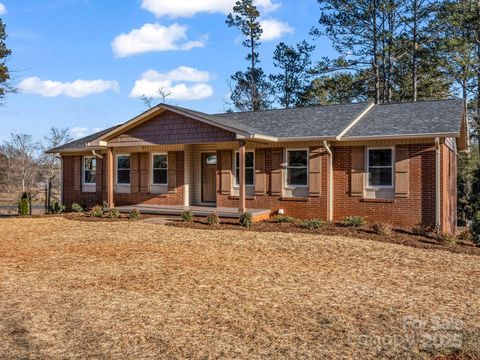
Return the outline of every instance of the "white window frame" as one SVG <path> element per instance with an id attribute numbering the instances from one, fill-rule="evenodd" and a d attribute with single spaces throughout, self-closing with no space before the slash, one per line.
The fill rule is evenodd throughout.
<path id="1" fill-rule="evenodd" d="M 384 147 L 368 147 L 366 153 L 366 171 L 365 173 L 366 179 L 367 189 L 394 189 L 395 171 L 395 147 L 386 146 Z M 376 168 L 391 168 L 391 185 L 371 185 L 369 181 L 370 166 L 369 163 L 369 152 L 372 150 L 384 150 L 386 149 L 391 150 L 391 166 L 376 166 Z"/>
<path id="2" fill-rule="evenodd" d="M 96 171 L 96 165 L 97 167 L 96 161 L 96 157 L 94 156 L 85 156 L 83 157 L 82 168 L 82 184 L 85 185 L 96 185 L 96 182 L 86 182 L 86 176 L 85 178 L 86 170 L 85 166 L 87 158 L 88 159 L 95 159 L 95 173 Z"/>
<path id="3" fill-rule="evenodd" d="M 116 154 L 115 157 L 115 182 L 117 186 L 130 186 L 131 178 L 131 154 Z M 130 182 L 128 183 L 118 183 L 118 170 L 119 172 L 118 165 L 118 158 L 121 157 L 129 157 L 130 159 L 130 168 L 128 169 L 130 172 Z M 125 170 L 127 169 L 122 169 Z"/>
<path id="4" fill-rule="evenodd" d="M 284 185 L 286 189 L 305 188 L 309 187 L 309 159 L 310 157 L 308 148 L 286 148 L 285 151 L 284 157 L 285 161 L 285 181 L 284 179 L 285 184 Z M 300 185 L 288 184 L 289 159 L 289 154 L 287 154 L 291 151 L 306 151 L 307 155 L 307 163 L 306 167 L 307 171 L 307 184 L 305 185 Z"/>
<path id="5" fill-rule="evenodd" d="M 151 184 L 156 186 L 157 185 L 168 185 L 168 153 L 166 152 L 160 152 L 158 153 L 152 153 L 151 156 Z M 166 156 L 167 162 L 167 166 L 165 169 L 167 174 L 167 178 L 166 183 L 155 183 L 154 180 L 154 171 L 157 170 L 165 170 L 161 168 L 154 168 L 154 157 L 157 155 L 162 155 Z"/>
<path id="6" fill-rule="evenodd" d="M 237 162 L 236 159 L 238 153 L 239 155 L 239 151 L 234 151 L 233 171 L 235 180 L 234 181 L 234 185 L 235 187 L 239 187 L 239 180 L 236 175 Z M 246 187 L 254 187 L 255 185 L 255 151 L 253 150 L 248 150 L 244 152 L 247 153 L 253 153 L 253 183 L 251 184 L 245 184 Z"/>

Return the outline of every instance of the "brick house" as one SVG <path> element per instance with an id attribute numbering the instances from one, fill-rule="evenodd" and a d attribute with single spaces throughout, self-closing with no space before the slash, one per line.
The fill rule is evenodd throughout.
<path id="1" fill-rule="evenodd" d="M 124 123 L 48 151 L 60 154 L 62 159 L 62 201 L 68 207 L 75 202 L 88 207 L 105 202 L 124 211 L 136 206 L 143 212 L 176 214 L 188 208 L 200 215 L 216 211 L 222 216 L 235 216 L 248 210 L 258 218 L 281 212 L 299 218 L 320 218 L 333 222 L 349 215 L 362 215 L 370 222 L 388 222 L 398 226 L 431 225 L 445 232 L 454 232 L 456 228 L 456 175 L 457 151 L 468 151 L 467 127 L 462 99 L 447 100 L 381 105 L 362 103 L 211 115 L 170 105 L 161 104 Z"/>

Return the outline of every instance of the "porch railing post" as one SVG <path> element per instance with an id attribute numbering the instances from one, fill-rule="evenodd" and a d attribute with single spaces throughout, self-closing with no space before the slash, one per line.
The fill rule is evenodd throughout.
<path id="1" fill-rule="evenodd" d="M 245 158 L 246 154 L 245 145 L 245 141 L 241 140 L 239 143 L 239 198 L 239 213 L 243 213 L 246 211 L 245 192 Z"/>
<path id="2" fill-rule="evenodd" d="M 114 161 L 113 150 L 112 148 L 108 148 L 107 153 L 107 200 L 109 208 L 114 208 Z"/>

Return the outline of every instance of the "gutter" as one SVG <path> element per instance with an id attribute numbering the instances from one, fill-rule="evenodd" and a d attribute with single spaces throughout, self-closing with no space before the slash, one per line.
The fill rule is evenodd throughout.
<path id="1" fill-rule="evenodd" d="M 92 151 L 92 155 L 96 157 L 96 158 L 103 159 L 103 156 L 95 152 L 97 151 L 94 149 Z"/>
<path id="2" fill-rule="evenodd" d="M 440 230 L 441 222 L 441 203 L 440 205 L 441 199 L 441 171 L 440 167 L 441 165 L 440 142 L 440 138 L 436 136 L 435 141 L 435 153 L 436 159 L 435 164 L 436 162 L 435 169 L 435 227 L 437 231 Z"/>
<path id="3" fill-rule="evenodd" d="M 328 202 L 329 200 L 328 213 L 327 215 L 329 223 L 333 221 L 333 208 L 334 204 L 333 197 L 334 193 L 333 180 L 333 154 L 331 150 L 330 146 L 327 141 L 323 141 L 323 144 L 325 148 L 329 155 L 328 164 Z"/>

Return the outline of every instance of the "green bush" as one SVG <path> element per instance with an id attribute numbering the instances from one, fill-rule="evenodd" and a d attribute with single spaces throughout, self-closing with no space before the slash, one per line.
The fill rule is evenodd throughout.
<path id="1" fill-rule="evenodd" d="M 246 228 L 250 228 L 253 225 L 252 214 L 248 212 L 243 212 L 245 213 L 241 214 L 239 221 L 241 226 Z"/>
<path id="2" fill-rule="evenodd" d="M 30 207 L 29 203 L 28 194 L 27 193 L 23 193 L 20 200 L 19 209 L 19 215 L 25 216 L 30 214 Z"/>
<path id="3" fill-rule="evenodd" d="M 49 213 L 52 214 L 57 214 L 62 213 L 65 211 L 65 207 L 64 205 L 60 205 L 60 203 L 61 202 L 57 201 L 50 206 Z"/>
<path id="4" fill-rule="evenodd" d="M 218 215 L 219 214 L 213 213 L 209 215 L 208 214 L 207 220 L 206 218 L 208 224 L 214 226 L 219 225 L 220 223 L 220 219 Z"/>
<path id="5" fill-rule="evenodd" d="M 129 219 L 132 220 L 139 220 L 141 215 L 139 210 L 135 208 L 133 209 L 129 212 Z"/>
<path id="6" fill-rule="evenodd" d="M 301 221 L 298 225 L 302 228 L 312 229 L 310 230 L 321 228 L 324 224 L 322 220 L 318 218 L 313 218 L 315 219 L 309 219 Z"/>
<path id="7" fill-rule="evenodd" d="M 185 222 L 192 222 L 193 220 L 193 215 L 191 211 L 190 210 L 186 210 L 182 212 L 181 217 L 182 221 Z"/>
<path id="8" fill-rule="evenodd" d="M 75 212 L 79 213 L 84 212 L 84 208 L 82 206 L 77 203 L 73 203 L 71 207 L 72 211 Z"/>
<path id="9" fill-rule="evenodd" d="M 98 205 L 96 205 L 91 209 L 90 214 L 93 217 L 102 217 L 104 212 L 102 206 Z"/>
<path id="10" fill-rule="evenodd" d="M 102 204 L 102 208 L 104 212 L 108 209 L 109 209 L 108 203 L 107 201 L 103 201 Z"/>
<path id="11" fill-rule="evenodd" d="M 457 239 L 463 241 L 469 241 L 469 242 L 473 241 L 472 233 L 471 233 L 470 229 L 466 228 L 467 229 L 464 229 L 458 234 Z"/>
<path id="12" fill-rule="evenodd" d="M 365 218 L 360 216 L 346 216 L 342 221 L 343 226 L 356 228 L 365 226 L 366 224 L 367 223 Z"/>
<path id="13" fill-rule="evenodd" d="M 383 223 L 377 223 L 372 225 L 372 229 L 376 234 L 384 236 L 388 236 L 391 235 L 392 231 L 392 229 L 390 225 Z"/>
<path id="14" fill-rule="evenodd" d="M 290 216 L 283 215 L 279 215 L 274 219 L 279 223 L 291 223 L 295 221 L 295 218 Z"/>
<path id="15" fill-rule="evenodd" d="M 116 219 L 120 217 L 120 213 L 118 209 L 114 208 L 112 208 L 109 213 L 109 217 L 112 219 Z"/>
<path id="16" fill-rule="evenodd" d="M 470 230 L 472 238 L 476 245 L 479 246 L 480 244 L 480 211 L 476 213 L 472 222 L 470 226 Z"/>

